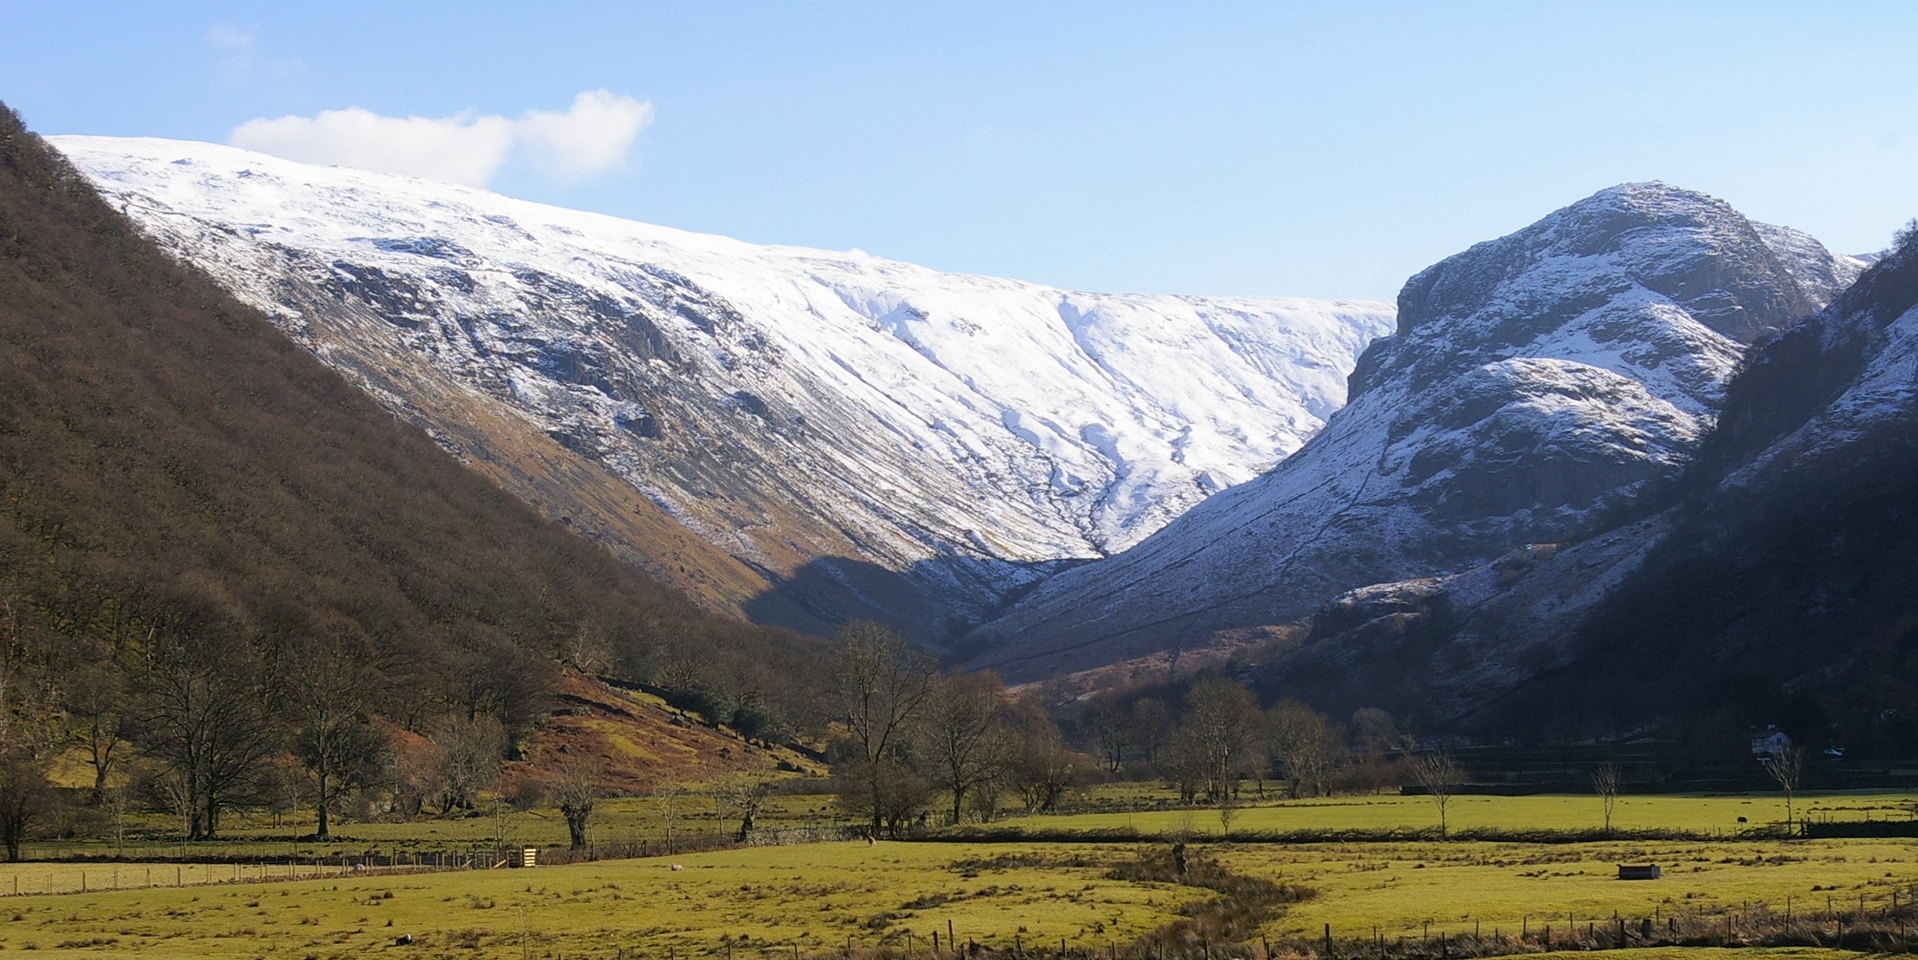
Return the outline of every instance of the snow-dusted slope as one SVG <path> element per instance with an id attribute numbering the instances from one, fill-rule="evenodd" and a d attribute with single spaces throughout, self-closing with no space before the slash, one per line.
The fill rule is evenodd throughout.
<path id="1" fill-rule="evenodd" d="M 1366 343 L 1389 330 L 1394 310 L 1386 303 L 1083 294 L 1004 279 L 946 274 L 859 254 L 764 246 L 543 206 L 440 183 L 294 163 L 222 146 L 157 140 L 62 137 L 52 139 L 105 193 L 168 247 L 273 316 L 299 340 L 469 458 L 537 458 L 501 434 L 527 424 L 637 488 L 702 536 L 793 589 L 827 617 L 877 611 L 923 626 L 970 618 L 1041 575 L 1031 564 L 1096 557 L 1131 545 L 1213 493 L 1258 475 L 1303 443 L 1345 399 L 1346 376 Z M 545 479 L 517 492 L 592 531 L 598 503 Z"/>
<path id="2" fill-rule="evenodd" d="M 1397 333 L 1367 349 L 1352 378 L 1352 399 L 1308 445 L 1267 475 L 1209 500 L 1124 554 L 1055 576 L 973 639 L 984 649 L 973 662 L 1022 679 L 1204 642 L 1216 629 L 1296 621 L 1348 588 L 1465 570 L 1523 544 L 1574 537 L 1655 478 L 1670 476 L 1690 458 L 1748 342 L 1818 308 L 1861 267 L 1794 231 L 1752 224 L 1721 201 L 1656 183 L 1613 187 L 1500 240 L 1480 244 L 1413 277 L 1400 295 Z"/>

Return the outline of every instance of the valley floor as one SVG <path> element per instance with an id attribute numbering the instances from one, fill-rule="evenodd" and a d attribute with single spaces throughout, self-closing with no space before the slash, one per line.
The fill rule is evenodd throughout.
<path id="1" fill-rule="evenodd" d="M 1135 842 L 838 842 L 759 847 L 571 865 L 411 874 L 355 871 L 292 881 L 271 867 L 192 864 L 211 885 L 174 887 L 170 864 L 155 887 L 51 896 L 34 893 L 36 877 L 85 868 L 97 890 L 113 870 L 122 886 L 139 886 L 148 865 L 26 864 L 0 873 L 0 894 L 12 873 L 24 880 L 22 894 L 0 902 L 0 950 L 36 949 L 42 955 L 208 958 L 394 956 L 441 957 L 764 957 L 924 954 L 935 935 L 996 949 L 1109 955 L 1190 915 L 1214 891 L 1180 883 L 1114 879 L 1114 871 L 1169 854 L 1167 841 Z M 1197 811 L 1017 818 L 1010 823 L 1097 826 L 1111 816 L 1191 827 L 1189 852 L 1235 873 L 1312 890 L 1240 941 L 1247 955 L 1319 948 L 1328 926 L 1342 956 L 1369 945 L 1439 953 L 1523 932 L 1536 939 L 1548 923 L 1561 946 L 1568 931 L 1602 945 L 1621 919 L 1636 936 L 1643 922 L 1711 938 L 1775 939 L 1788 909 L 1800 938 L 1826 937 L 1876 917 L 1883 928 L 1910 909 L 1918 881 L 1918 846 L 1909 840 L 1707 840 L 1528 843 L 1420 840 L 1386 843 L 1208 843 Z M 1319 824 L 1422 826 L 1429 798 L 1377 797 L 1250 806 L 1240 811 L 1233 827 L 1303 817 Z M 1694 829 L 1766 816 L 1773 797 L 1659 797 L 1621 800 L 1621 824 L 1666 823 Z M 1456 822 L 1561 828 L 1596 813 L 1593 797 L 1470 798 L 1453 799 Z M 1906 795 L 1820 796 L 1799 806 L 1862 818 L 1910 810 Z M 1664 878 L 1640 883 L 1616 880 L 1619 863 L 1659 863 Z M 1735 956 L 1837 956 L 1828 949 L 1747 948 Z M 1632 956 L 1713 957 L 1716 949 L 1631 949 Z"/>

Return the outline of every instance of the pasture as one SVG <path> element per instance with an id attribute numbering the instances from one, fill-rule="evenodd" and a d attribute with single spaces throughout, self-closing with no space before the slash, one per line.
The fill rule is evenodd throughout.
<path id="1" fill-rule="evenodd" d="M 935 841 L 794 844 L 543 867 L 423 873 L 344 871 L 288 878 L 299 866 L 208 864 L 171 865 L 36 863 L 0 869 L 0 895 L 17 876 L 22 894 L 0 903 L 0 950 L 34 949 L 37 955 L 208 958 L 388 956 L 434 958 L 793 957 L 925 953 L 935 933 L 1000 949 L 1056 950 L 1062 938 L 1072 950 L 1104 955 L 1181 919 L 1181 909 L 1212 899 L 1212 891 L 1182 884 L 1113 879 L 1113 870 L 1167 850 L 1166 842 Z M 1340 941 L 1451 936 L 1604 927 L 1613 917 L 1715 923 L 1792 909 L 1805 925 L 1887 906 L 1909 904 L 1918 878 L 1918 844 L 1908 840 L 1786 840 L 1739 838 L 1735 817 L 1757 822 L 1774 797 L 1630 797 L 1621 799 L 1615 822 L 1729 832 L 1721 839 L 1555 843 L 1413 840 L 1385 843 L 1219 843 L 1203 829 L 1218 826 L 1216 811 L 1148 811 L 1012 818 L 1013 827 L 1191 831 L 1191 849 L 1238 874 L 1311 888 L 1316 895 L 1287 907 L 1258 931 L 1279 949 L 1316 943 L 1328 925 Z M 1246 806 L 1237 812 L 1233 829 L 1420 829 L 1433 817 L 1429 797 L 1361 797 Z M 1598 815 L 1593 797 L 1455 798 L 1454 824 L 1582 830 Z M 1858 793 L 1800 799 L 1800 807 L 1850 819 L 1908 817 L 1912 797 Z M 1618 881 L 1617 863 L 1660 863 L 1665 877 L 1654 882 Z M 823 815 L 820 797 L 783 800 L 790 823 Z M 82 869 L 92 892 L 44 895 L 45 886 Z M 1735 956 L 1836 956 L 1835 950 L 1751 948 Z M 1623 955 L 1713 957 L 1718 950 L 1622 950 Z M 660 828 L 638 799 L 628 801 L 635 831 Z"/>
<path id="2" fill-rule="evenodd" d="M 156 958 L 347 957 L 351 956 L 506 957 L 725 956 L 842 956 L 849 942 L 862 955 L 881 945 L 924 952 L 935 932 L 999 948 L 1068 946 L 1096 953 L 1122 946 L 1177 918 L 1180 907 L 1208 898 L 1207 891 L 1172 884 L 1123 882 L 1106 877 L 1114 866 L 1139 856 L 1133 845 L 840 842 L 514 870 L 374 876 L 11 898 L 0 913 L 0 949 L 97 956 L 104 947 Z M 1918 850 L 1884 840 L 1742 844 L 1518 845 L 1475 843 L 1279 846 L 1246 845 L 1208 851 L 1236 871 L 1310 886 L 1319 892 L 1266 927 L 1271 939 L 1313 941 L 1328 923 L 1342 940 L 1379 933 L 1386 938 L 1518 931 L 1521 925 L 1606 923 L 1613 916 L 1735 913 L 1763 903 L 1781 911 L 1788 896 L 1814 923 L 1830 897 L 1841 912 L 1862 893 L 1874 908 L 1918 880 Z M 1612 879 L 1619 860 L 1665 863 L 1666 879 L 1642 884 Z"/>
<path id="3" fill-rule="evenodd" d="M 1262 800 L 1251 794 L 1231 813 L 1230 830 L 1235 833 L 1372 832 L 1438 830 L 1438 811 L 1431 797 L 1389 794 L 1281 801 L 1273 788 L 1271 798 Z M 1223 829 L 1217 808 L 1173 806 L 1170 792 L 1115 784 L 1088 794 L 1083 811 L 1053 816 L 1007 817 L 994 824 L 995 830 L 1059 833 L 1126 831 L 1148 836 L 1185 832 L 1199 838 Z M 1784 822 L 1787 812 L 1782 794 L 1758 795 L 1627 795 L 1618 797 L 1610 825 L 1618 831 L 1665 831 L 1727 836 Z M 1516 796 L 1457 795 L 1449 799 L 1446 822 L 1451 831 L 1558 832 L 1598 831 L 1604 824 L 1601 800 L 1592 794 Z M 1861 792 L 1800 795 L 1793 804 L 1793 818 L 1819 820 L 1912 819 L 1918 807 L 1918 794 Z"/>

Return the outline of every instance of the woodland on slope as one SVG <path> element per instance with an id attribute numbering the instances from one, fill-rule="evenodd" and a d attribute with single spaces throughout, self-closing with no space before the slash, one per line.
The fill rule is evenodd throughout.
<path id="1" fill-rule="evenodd" d="M 814 719 L 805 705 L 816 684 L 816 641 L 708 614 L 469 471 L 415 427 L 401 423 L 203 275 L 170 259 L 106 204 L 65 160 L 0 107 L 0 642 L 1 749 L 10 774 L 45 750 L 55 722 L 93 724 L 92 740 L 110 747 L 122 737 L 170 757 L 178 788 L 193 793 L 197 834 L 215 830 L 226 792 L 246 786 L 222 774 L 323 728 L 400 729 L 430 736 L 459 725 L 492 724 L 506 754 L 544 708 L 543 696 L 564 671 L 596 672 L 725 700 L 772 732 Z M 22 777 L 9 775 L 0 806 L 16 806 Z M 179 711 L 220 734 L 198 743 Z"/>

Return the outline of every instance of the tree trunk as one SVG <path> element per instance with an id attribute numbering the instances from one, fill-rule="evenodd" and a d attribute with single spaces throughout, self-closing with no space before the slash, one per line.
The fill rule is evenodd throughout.
<path id="1" fill-rule="evenodd" d="M 327 839 L 331 836 L 329 830 L 327 776 L 323 771 L 318 777 L 318 794 L 316 804 L 317 832 L 315 836 L 319 839 Z"/>

